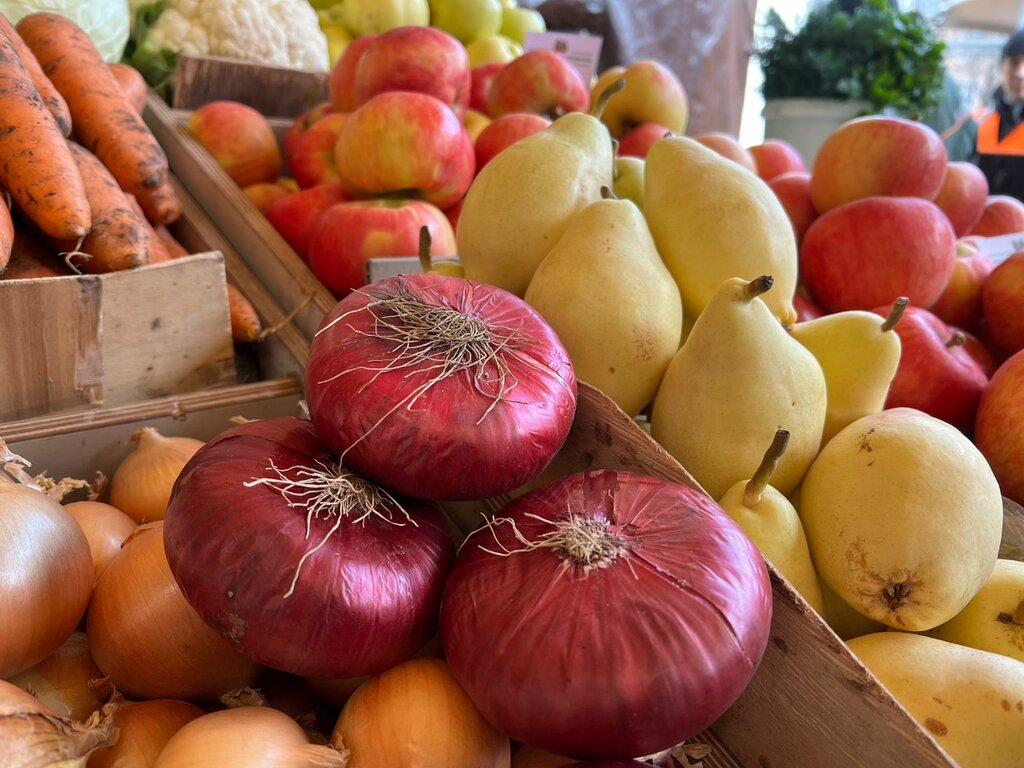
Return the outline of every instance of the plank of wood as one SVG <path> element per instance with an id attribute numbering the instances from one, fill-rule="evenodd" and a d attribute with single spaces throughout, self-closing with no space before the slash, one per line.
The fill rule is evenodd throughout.
<path id="1" fill-rule="evenodd" d="M 1001 558 L 1024 561 L 1024 507 L 1009 499 L 1003 498 L 1004 511 L 1003 532 L 999 556 Z"/>

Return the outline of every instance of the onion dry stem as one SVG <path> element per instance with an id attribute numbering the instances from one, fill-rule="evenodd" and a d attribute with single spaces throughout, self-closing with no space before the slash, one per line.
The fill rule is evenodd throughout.
<path id="1" fill-rule="evenodd" d="M 564 558 L 565 567 L 580 566 L 586 574 L 593 569 L 607 567 L 629 551 L 628 542 L 609 529 L 607 522 L 570 513 L 567 518 L 559 521 L 553 521 L 529 512 L 525 517 L 550 525 L 552 529 L 544 532 L 532 541 L 522 534 L 514 520 L 508 517 L 494 518 L 486 523 L 502 551 L 495 551 L 481 547 L 487 553 L 502 557 L 540 549 L 552 549 Z M 510 549 L 497 540 L 495 526 L 508 524 L 512 527 L 513 535 L 524 546 L 514 549 Z"/>

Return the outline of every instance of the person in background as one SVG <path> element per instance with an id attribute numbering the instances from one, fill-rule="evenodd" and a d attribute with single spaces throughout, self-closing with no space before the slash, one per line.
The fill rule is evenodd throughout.
<path id="1" fill-rule="evenodd" d="M 1024 28 L 1013 33 L 1003 46 L 1000 63 L 1001 82 L 995 93 L 994 107 L 979 119 L 977 141 L 978 164 L 987 177 L 991 195 L 1009 195 L 1024 201 L 1024 128 L 1021 124 L 1024 111 Z"/>

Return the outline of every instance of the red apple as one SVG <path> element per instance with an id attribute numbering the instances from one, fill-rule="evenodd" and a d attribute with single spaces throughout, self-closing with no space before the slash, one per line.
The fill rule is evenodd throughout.
<path id="1" fill-rule="evenodd" d="M 274 182 L 259 182 L 243 188 L 243 192 L 261 213 L 265 213 L 267 209 L 274 201 L 292 193 L 281 184 Z"/>
<path id="2" fill-rule="evenodd" d="M 972 236 L 993 237 L 1024 232 L 1024 203 L 1012 197 L 1004 195 L 990 195 L 987 199 L 981 215 L 968 234 Z"/>
<path id="3" fill-rule="evenodd" d="M 964 340 L 963 348 L 975 361 L 989 379 L 993 376 L 999 364 L 995 357 L 986 345 L 982 342 L 980 338 L 969 331 L 950 325 L 950 330 L 955 332 L 960 331 L 964 336 Z"/>
<path id="4" fill-rule="evenodd" d="M 904 407 L 915 408 L 950 423 L 970 436 L 979 401 L 988 381 L 988 377 L 977 362 L 964 348 L 965 337 L 948 326 L 932 313 L 919 307 L 908 306 L 894 329 L 901 342 L 900 361 L 885 402 L 885 408 Z M 871 310 L 883 318 L 889 315 L 892 307 L 888 305 Z"/>
<path id="5" fill-rule="evenodd" d="M 670 133 L 668 129 L 658 123 L 642 123 L 632 128 L 619 139 L 618 156 L 632 156 L 644 159 L 653 144 L 660 140 Z"/>
<path id="6" fill-rule="evenodd" d="M 818 215 L 810 196 L 811 179 L 810 173 L 803 171 L 795 171 L 781 174 L 772 179 L 768 184 L 782 205 L 793 227 L 798 247 L 799 247 L 808 228 L 817 219 Z"/>
<path id="7" fill-rule="evenodd" d="M 358 106 L 355 90 L 356 77 L 359 64 L 362 57 L 373 43 L 377 36 L 373 34 L 367 34 L 354 39 L 348 44 L 331 69 L 328 78 L 328 92 L 330 100 L 337 111 L 350 112 Z"/>
<path id="8" fill-rule="evenodd" d="M 511 113 L 492 120 L 479 134 L 474 144 L 477 174 L 487 162 L 501 151 L 521 139 L 534 134 L 550 125 L 551 121 L 540 115 L 529 113 Z"/>
<path id="9" fill-rule="evenodd" d="M 469 101 L 469 108 L 488 114 L 487 100 L 490 87 L 494 78 L 506 64 L 505 62 L 489 62 L 471 69 L 471 81 Z"/>
<path id="10" fill-rule="evenodd" d="M 1015 354 L 1000 365 L 983 394 L 977 413 L 974 435 L 976 445 L 988 461 L 1000 485 L 1003 495 L 1020 504 L 1024 504 L 1024 396 L 1024 350 Z"/>
<path id="11" fill-rule="evenodd" d="M 1009 356 L 1024 348 L 1024 251 L 1018 251 L 996 266 L 985 279 L 981 288 L 981 301 L 989 332 L 1000 349 Z"/>
<path id="12" fill-rule="evenodd" d="M 948 216 L 957 236 L 962 238 L 976 224 L 984 209 L 989 192 L 987 179 L 982 171 L 972 163 L 960 161 L 948 162 L 940 189 L 934 201 Z"/>
<path id="13" fill-rule="evenodd" d="M 802 290 L 798 289 L 794 294 L 793 299 L 793 305 L 797 314 L 797 322 L 802 322 L 824 316 L 824 311 L 807 296 Z"/>
<path id="14" fill-rule="evenodd" d="M 774 138 L 769 138 L 758 144 L 750 146 L 748 150 L 756 163 L 757 175 L 767 182 L 785 173 L 806 171 L 806 165 L 799 151 L 791 144 L 785 140 Z"/>
<path id="15" fill-rule="evenodd" d="M 685 88 L 675 73 L 668 67 L 655 59 L 638 59 L 626 66 L 612 66 L 602 72 L 591 87 L 591 102 L 597 104 L 610 86 L 620 80 L 624 80 L 624 86 L 608 98 L 600 117 L 613 138 L 619 139 L 635 127 L 644 123 L 653 123 L 664 126 L 676 135 L 683 135 L 687 126 L 689 115 L 689 102 Z"/>
<path id="16" fill-rule="evenodd" d="M 425 26 L 400 26 L 379 34 L 363 54 L 358 64 L 354 85 L 357 105 L 362 105 L 378 94 L 390 91 L 411 91 L 432 95 L 451 107 L 461 120 L 464 116 L 469 102 L 471 81 L 469 59 L 465 48 L 456 38 L 438 28 Z"/>
<path id="17" fill-rule="evenodd" d="M 956 250 L 956 239 L 947 217 L 934 203 L 920 198 L 880 196 L 854 200 L 819 216 L 805 233 L 800 252 L 801 279 L 817 303 L 828 313 L 850 309 L 868 309 L 878 306 L 889 307 L 896 298 L 906 295 L 912 305 L 930 307 L 942 292 L 952 273 Z"/>
<path id="18" fill-rule="evenodd" d="M 314 226 L 319 215 L 331 206 L 349 200 L 340 183 L 331 183 L 292 193 L 272 203 L 265 212 L 265 216 L 275 229 L 303 260 L 308 260 L 309 242 Z"/>
<path id="19" fill-rule="evenodd" d="M 335 147 L 342 128 L 348 119 L 350 113 L 332 112 L 323 117 L 297 138 L 291 157 L 290 168 L 292 176 L 301 189 L 305 189 L 328 183 L 340 181 L 335 162 Z"/>
<path id="20" fill-rule="evenodd" d="M 534 50 L 525 53 L 505 65 L 493 79 L 488 93 L 487 112 L 492 118 L 515 112 L 533 112 L 553 119 L 563 114 L 574 111 L 588 111 L 590 103 L 590 95 L 586 84 L 578 70 L 561 55 L 550 50 Z"/>
<path id="21" fill-rule="evenodd" d="M 882 195 L 934 199 L 941 187 L 948 159 L 946 148 L 939 134 L 923 123 L 898 117 L 868 116 L 846 122 L 830 134 L 821 145 L 815 158 L 812 171 L 812 198 L 818 211 L 823 213 L 845 203 L 866 197 Z"/>
<path id="22" fill-rule="evenodd" d="M 342 203 L 330 207 L 320 215 L 313 230 L 309 247 L 309 262 L 311 270 L 339 299 L 366 284 L 366 262 L 372 258 L 417 255 L 420 227 L 427 226 L 431 236 L 431 254 L 436 257 L 454 256 L 456 251 L 454 233 L 444 213 L 429 203 L 415 200 L 367 200 Z"/>
<path id="23" fill-rule="evenodd" d="M 994 337 L 991 331 L 991 324 L 983 315 L 981 322 L 979 323 L 974 332 L 978 339 L 993 358 L 997 365 L 1001 365 L 1010 355 L 997 341 Z"/>
<path id="24" fill-rule="evenodd" d="M 454 204 L 448 207 L 443 211 L 452 228 L 453 232 L 457 232 L 458 222 L 462 209 L 465 198 L 463 198 Z"/>
<path id="25" fill-rule="evenodd" d="M 756 163 L 751 153 L 733 135 L 723 132 L 714 131 L 699 134 L 694 137 L 696 141 L 711 149 L 720 155 L 738 164 L 753 174 L 757 173 Z"/>
<path id="26" fill-rule="evenodd" d="M 341 180 L 347 191 L 355 198 L 374 198 L 397 193 L 425 200 L 443 209 L 459 200 L 466 192 L 474 176 L 475 158 L 472 142 L 460 120 L 447 105 L 430 95 L 403 91 L 392 91 L 377 95 L 353 112 L 343 127 L 336 146 L 336 163 Z"/>
<path id="27" fill-rule="evenodd" d="M 280 176 L 282 164 L 281 151 L 275 134 L 265 116 L 253 108 L 235 101 L 219 100 L 200 105 L 187 119 L 187 128 L 240 188 L 261 182 L 273 182 Z"/>
<path id="28" fill-rule="evenodd" d="M 317 121 L 322 117 L 336 111 L 332 103 L 328 101 L 319 103 L 300 114 L 289 127 L 282 138 L 281 145 L 283 157 L 285 164 L 290 164 L 293 150 L 297 139 Z"/>
<path id="29" fill-rule="evenodd" d="M 982 317 L 982 285 L 994 268 L 992 260 L 975 245 L 966 240 L 957 241 L 955 261 L 950 279 L 937 300 L 930 308 L 932 312 L 947 324 L 970 330 L 976 328 Z"/>

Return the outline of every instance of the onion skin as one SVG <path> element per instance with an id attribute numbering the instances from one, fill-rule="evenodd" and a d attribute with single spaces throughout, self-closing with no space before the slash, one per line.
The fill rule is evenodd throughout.
<path id="1" fill-rule="evenodd" d="M 567 352 L 550 326 L 521 299 L 494 286 L 436 274 L 416 274 L 383 279 L 348 295 L 325 317 L 313 341 L 305 370 L 305 387 L 311 418 L 323 440 L 356 472 L 399 493 L 435 500 L 479 499 L 513 490 L 539 474 L 562 446 L 572 422 L 576 405 L 576 378 Z M 396 405 L 436 375 L 436 369 L 423 364 L 379 374 L 368 361 L 395 359 L 394 344 L 370 335 L 374 320 L 367 307 L 377 297 L 394 295 L 403 290 L 414 291 L 427 305 L 449 307 L 482 321 L 497 334 L 511 335 L 507 329 L 517 329 L 513 343 L 501 353 L 515 376 L 515 386 L 494 408 L 494 396 L 478 392 L 468 371 L 441 378 L 410 407 Z M 498 379 L 495 365 L 485 366 L 491 381 Z"/>
<path id="2" fill-rule="evenodd" d="M 111 559 L 119 552 L 123 543 L 137 527 L 137 523 L 131 518 L 111 505 L 95 501 L 79 501 L 66 504 L 65 509 L 81 527 L 89 544 L 93 561 L 95 578 L 97 579 Z"/>
<path id="3" fill-rule="evenodd" d="M 155 699 L 141 702 L 125 702 L 116 709 L 116 721 L 119 737 L 112 747 L 97 750 L 90 757 L 86 768 L 150 768 L 171 737 L 187 723 L 204 714 L 204 710 L 190 703 L 168 699 Z"/>
<path id="4" fill-rule="evenodd" d="M 137 432 L 138 442 L 135 448 L 118 466 L 111 477 L 109 495 L 110 504 L 139 523 L 145 523 L 163 519 L 170 494 L 177 475 L 193 454 L 203 445 L 202 441 L 193 438 L 178 436 L 164 436 L 152 427 L 144 427 Z"/>
<path id="5" fill-rule="evenodd" d="M 87 637 L 84 632 L 76 631 L 54 653 L 30 669 L 9 678 L 9 682 L 31 693 L 58 716 L 74 720 L 85 720 L 104 703 L 89 686 L 90 681 L 103 677 L 90 654 Z"/>
<path id="6" fill-rule="evenodd" d="M 479 530 L 466 539 L 446 589 L 441 616 L 442 640 L 453 674 L 490 722 L 514 739 L 572 758 L 628 759 L 669 749 L 705 729 L 733 703 L 752 678 L 763 654 L 771 625 L 771 589 L 765 562 L 752 542 L 713 500 L 691 488 L 627 472 L 600 471 L 570 476 L 515 499 L 504 511 L 529 542 L 557 528 L 526 516 L 532 514 L 553 522 L 575 518 L 603 521 L 623 545 L 617 559 L 587 572 L 554 549 L 537 548 L 502 557 L 483 550 L 522 550 L 509 523 Z"/>
<path id="7" fill-rule="evenodd" d="M 362 524 L 345 520 L 324 546 L 303 563 L 292 594 L 287 598 L 299 561 L 332 528 L 332 520 L 313 520 L 310 538 L 306 540 L 307 510 L 290 507 L 279 491 L 265 485 L 243 486 L 252 479 L 268 477 L 270 461 L 279 468 L 312 467 L 335 458 L 318 439 L 310 421 L 289 417 L 251 422 L 227 430 L 200 450 L 184 469 L 174 489 L 165 524 L 165 543 L 169 562 L 182 591 L 206 622 L 246 655 L 276 669 L 305 677 L 338 678 L 374 674 L 414 655 L 434 633 L 444 582 L 454 562 L 455 548 L 443 514 L 435 504 L 411 499 L 400 500 L 415 526 L 396 513 L 401 526 L 370 516 Z"/>
<path id="8" fill-rule="evenodd" d="M 524 745 L 514 753 L 512 760 L 511 768 L 560 768 L 566 764 L 573 762 L 569 758 L 546 751 L 530 745 Z"/>

